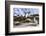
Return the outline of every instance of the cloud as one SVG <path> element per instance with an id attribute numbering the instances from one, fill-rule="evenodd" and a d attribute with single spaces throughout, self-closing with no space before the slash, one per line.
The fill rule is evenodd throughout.
<path id="1" fill-rule="evenodd" d="M 32 15 L 35 14 L 39 14 L 39 9 L 37 8 L 13 8 L 13 12 L 14 14 L 13 15 L 15 16 L 20 15 L 18 16 L 25 15 L 24 12 L 27 12 L 25 13 L 31 12 L 28 14 Z"/>

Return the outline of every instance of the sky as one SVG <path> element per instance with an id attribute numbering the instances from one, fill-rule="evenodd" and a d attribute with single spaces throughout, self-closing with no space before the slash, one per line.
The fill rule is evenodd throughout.
<path id="1" fill-rule="evenodd" d="M 39 9 L 37 8 L 13 8 L 13 16 L 15 16 L 20 15 L 18 16 L 24 15 L 22 16 L 26 15 L 24 13 L 25 11 L 27 15 L 29 11 L 30 13 L 28 14 L 32 15 L 35 14 L 39 14 Z"/>

